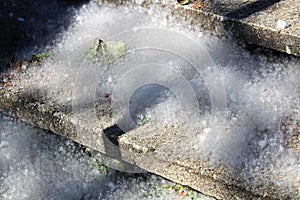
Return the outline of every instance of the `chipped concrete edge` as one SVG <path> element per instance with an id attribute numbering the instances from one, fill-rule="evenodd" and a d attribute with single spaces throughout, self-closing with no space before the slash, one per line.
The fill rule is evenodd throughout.
<path id="1" fill-rule="evenodd" d="M 0 90 L 0 112 L 12 116 L 16 117 L 26 123 L 39 128 L 50 131 L 56 134 L 72 140 L 80 144 L 98 151 L 97 156 L 102 163 L 117 170 L 129 172 L 138 172 L 143 173 L 144 171 L 135 165 L 133 160 L 128 157 L 124 157 L 120 158 L 115 152 L 119 152 L 118 147 L 111 144 L 103 133 L 104 127 L 109 126 L 110 119 L 103 117 L 102 122 L 103 126 L 92 125 L 88 123 L 83 123 L 79 125 L 74 125 L 74 116 L 72 112 L 72 104 L 62 105 L 48 101 L 38 101 L 28 102 L 26 95 L 22 90 L 13 86 L 5 87 Z M 86 133 L 83 136 L 82 132 Z M 88 115 L 86 118 L 89 119 Z"/>
<path id="2" fill-rule="evenodd" d="M 137 142 L 134 145 L 132 140 L 126 140 L 127 134 L 119 140 L 120 150 L 125 159 L 131 157 L 123 163 L 118 160 L 112 160 L 106 151 L 103 147 L 103 143 L 99 144 L 89 143 L 76 134 L 76 128 L 72 123 L 72 116 L 70 108 L 62 108 L 65 106 L 53 104 L 50 105 L 46 102 L 26 102 L 22 91 L 11 87 L 7 87 L 0 91 L 0 112 L 7 113 L 11 115 L 16 116 L 23 121 L 36 127 L 51 131 L 56 134 L 72 140 L 80 144 L 87 146 L 100 152 L 101 162 L 110 166 L 111 162 L 118 162 L 117 164 L 128 171 L 134 166 L 130 164 L 128 166 L 127 162 L 133 163 L 139 167 L 139 168 L 161 176 L 174 182 L 188 186 L 207 195 L 209 195 L 218 199 L 246 199 L 250 197 L 255 200 L 254 195 L 239 187 L 229 186 L 226 184 L 216 180 L 213 177 L 202 175 L 198 171 L 176 162 L 163 161 L 158 157 L 149 153 L 144 154 L 139 152 L 140 147 Z M 91 127 L 86 127 L 84 128 L 88 129 Z"/>

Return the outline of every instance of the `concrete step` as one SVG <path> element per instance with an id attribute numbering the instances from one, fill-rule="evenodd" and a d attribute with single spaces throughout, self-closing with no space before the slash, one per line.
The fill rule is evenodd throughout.
<path id="1" fill-rule="evenodd" d="M 60 75 L 54 70 L 44 71 L 38 67 L 32 68 L 1 85 L 0 96 L 0 111 L 16 116 L 28 123 L 68 138 L 101 152 L 106 156 L 103 162 L 109 166 L 123 171 L 136 172 L 149 171 L 220 199 L 298 199 L 300 184 L 297 162 L 283 163 L 267 163 L 269 157 L 273 158 L 277 153 L 270 155 L 267 147 L 263 145 L 248 146 L 242 141 L 236 140 L 228 145 L 226 141 L 230 135 L 222 138 L 210 138 L 210 141 L 215 139 L 218 143 L 212 145 L 206 140 L 199 144 L 197 138 L 203 134 L 203 130 L 198 129 L 188 135 L 186 129 L 180 123 L 176 126 L 162 126 L 147 124 L 129 131 L 125 134 L 115 126 L 117 122 L 112 116 L 110 101 L 103 102 L 95 108 L 94 103 L 80 99 L 75 104 L 72 95 L 74 81 L 72 76 L 67 76 L 58 83 L 56 77 Z M 284 14 L 272 21 L 273 28 L 266 28 L 267 23 L 259 22 L 254 17 L 270 16 L 274 14 L 263 13 L 269 9 L 284 8 L 293 2 L 287 1 L 268 3 L 261 1 L 232 1 L 225 3 L 214 4 L 209 7 L 198 10 L 193 9 L 188 6 L 182 6 L 173 1 L 168 6 L 173 6 L 173 14 L 182 20 L 189 20 L 195 26 L 200 26 L 217 34 L 240 38 L 246 41 L 299 56 L 299 46 L 298 37 L 292 30 L 296 29 L 296 20 L 288 21 Z M 288 135 L 281 141 L 275 141 L 287 146 L 287 153 L 292 154 L 299 158 L 299 141 L 297 135 Z M 258 176 L 263 175 L 255 172 L 263 168 L 283 173 L 267 174 L 266 180 Z M 276 28 L 278 19 L 286 21 L 291 25 L 278 32 Z M 244 152 L 244 146 L 250 149 L 250 153 L 256 153 L 264 159 L 251 162 L 251 158 L 247 151 Z M 282 177 L 287 167 L 297 169 L 288 177 Z M 136 1 L 146 7 L 153 3 L 162 3 L 158 1 L 150 1 Z M 241 153 L 248 162 L 241 163 L 237 157 Z M 292 123 L 292 125 L 299 129 L 299 123 Z M 296 4 L 291 9 L 298 9 Z M 257 10 L 251 13 L 250 9 Z M 282 37 L 286 38 L 286 40 L 279 39 Z M 64 84 L 64 89 L 59 88 Z M 193 146 L 196 142 L 199 146 Z M 257 134 L 261 134 L 258 129 Z M 95 99 L 91 97 L 86 99 Z M 89 81 L 87 77 L 85 81 Z"/>
<path id="2" fill-rule="evenodd" d="M 230 0 L 218 1 L 220 0 L 204 1 L 198 0 L 192 1 L 187 5 L 180 5 L 176 0 L 167 0 L 163 1 L 149 0 L 140 1 L 136 0 L 128 1 L 117 0 L 119 1 L 107 0 L 94 0 L 100 4 L 103 3 L 114 3 L 121 4 L 128 3 L 132 4 L 136 3 L 145 6 L 152 4 L 161 4 L 161 6 L 171 7 L 173 10 L 173 15 L 177 17 L 180 20 L 187 21 L 197 28 L 197 27 L 208 31 L 217 35 L 224 36 L 247 43 L 257 45 L 300 57 L 300 3 L 293 0 L 271 0 L 267 1 L 263 0 Z M 213 2 L 211 3 L 201 3 L 199 4 L 191 2 Z"/>
<path id="3" fill-rule="evenodd" d="M 198 25 L 207 30 L 220 34 L 228 35 L 232 37 L 250 44 L 260 45 L 261 46 L 290 54 L 300 56 L 300 3 L 293 0 L 271 0 L 267 1 L 259 0 L 236 0 L 228 1 L 213 1 L 214 3 L 208 5 L 204 8 L 199 8 L 194 4 L 192 3 L 186 6 L 176 5 L 174 13 L 183 19 L 189 20 L 193 24 Z"/>
<path id="4" fill-rule="evenodd" d="M 76 101 L 83 103 L 76 105 L 72 104 L 71 93 L 58 91 L 46 91 L 43 84 L 36 84 L 32 77 L 23 78 L 21 79 L 12 79 L 10 85 L 1 85 L 0 96 L 0 111 L 17 117 L 30 124 L 68 138 L 103 153 L 102 161 L 109 166 L 122 171 L 138 173 L 145 171 L 151 172 L 181 184 L 189 186 L 205 194 L 221 199 L 297 199 L 299 195 L 299 175 L 296 169 L 293 179 L 287 180 L 291 187 L 288 191 L 285 185 L 274 185 L 274 181 L 286 180 L 277 175 L 273 175 L 262 183 L 258 182 L 260 173 L 247 174 L 244 168 L 255 167 L 250 162 L 248 167 L 247 163 L 241 164 L 235 156 L 244 153 L 245 142 L 239 140 L 229 146 L 226 140 L 230 135 L 219 138 L 213 135 L 210 139 L 202 140 L 196 139 L 203 134 L 203 130 L 199 129 L 189 133 L 182 125 L 170 126 L 161 126 L 151 123 L 136 128 L 124 134 L 116 125 L 116 121 L 112 117 L 110 106 L 110 101 L 102 102 L 101 106 L 96 107 L 92 104 Z M 254 165 L 273 168 L 277 170 L 285 170 L 285 166 L 277 163 L 269 163 L 263 159 Z M 261 155 L 276 156 L 276 152 L 271 155 L 268 149 L 259 149 Z M 290 151 L 299 156 L 299 151 L 291 147 Z M 61 99 L 53 98 L 55 92 L 59 92 Z M 297 138 L 288 137 L 286 138 L 297 143 Z M 248 149 L 255 149 L 259 148 L 256 143 Z M 44 72 L 35 70 L 33 76 Z M 252 160 L 246 155 L 242 160 Z M 219 141 L 212 146 L 212 140 Z M 45 75 L 50 77 L 54 74 L 49 73 Z M 291 163 L 289 167 L 298 167 Z"/>

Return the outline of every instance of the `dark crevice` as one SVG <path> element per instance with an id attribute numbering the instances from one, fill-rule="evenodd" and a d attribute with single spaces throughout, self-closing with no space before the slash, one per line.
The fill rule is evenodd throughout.
<path id="1" fill-rule="evenodd" d="M 117 142 L 118 136 L 124 135 L 122 134 L 126 133 L 121 129 L 115 124 L 116 125 L 114 125 L 103 130 L 103 132 L 105 135 L 109 140 L 110 141 L 115 145 L 118 146 L 118 140 Z"/>
<path id="2" fill-rule="evenodd" d="M 113 158 L 117 159 L 122 160 L 122 156 L 119 148 L 118 139 L 117 141 L 118 137 L 119 136 L 125 133 L 125 132 L 120 129 L 117 125 L 113 125 L 113 126 L 107 128 L 103 130 L 103 132 L 106 137 L 103 137 L 104 145 L 105 150 L 108 155 Z"/>

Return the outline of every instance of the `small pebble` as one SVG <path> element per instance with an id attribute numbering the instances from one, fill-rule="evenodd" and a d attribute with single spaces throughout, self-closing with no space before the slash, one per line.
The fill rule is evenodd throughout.
<path id="1" fill-rule="evenodd" d="M 277 23 L 277 29 L 284 29 L 288 27 L 289 25 L 286 21 L 282 20 L 278 20 Z"/>
<path id="2" fill-rule="evenodd" d="M 21 68 L 22 70 L 26 70 L 27 69 L 27 65 L 23 64 L 22 64 Z"/>

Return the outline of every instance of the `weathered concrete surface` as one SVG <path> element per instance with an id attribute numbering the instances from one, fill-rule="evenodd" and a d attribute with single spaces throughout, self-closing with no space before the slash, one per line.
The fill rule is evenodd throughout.
<path id="1" fill-rule="evenodd" d="M 300 3 L 293 0 L 283 0 L 285 1 L 275 0 L 264 1 L 248 0 L 243 1 L 239 0 L 234 0 L 230 1 L 219 1 L 210 5 L 203 9 L 199 9 L 195 10 L 192 6 L 182 6 L 176 5 L 174 13 L 178 14 L 181 18 L 191 20 L 192 24 L 199 25 L 205 29 L 220 34 L 228 35 L 248 43 L 254 44 L 273 49 L 293 55 L 300 56 Z M 287 23 L 285 28 L 280 28 L 278 25 L 280 19 Z"/>
<path id="2" fill-rule="evenodd" d="M 113 3 L 122 4 L 127 3 L 131 4 L 136 3 L 145 6 L 155 3 L 164 6 L 171 7 L 173 10 L 173 15 L 177 16 L 180 20 L 188 21 L 196 27 L 200 27 L 205 30 L 212 32 L 218 35 L 224 35 L 231 38 L 251 44 L 259 45 L 268 48 L 293 55 L 300 56 L 300 3 L 294 0 L 236 0 L 212 1 L 216 3 L 208 4 L 204 8 L 200 8 L 191 3 L 184 6 L 180 5 L 176 0 L 160 1 L 158 2 L 154 0 L 135 1 L 94 0 L 100 3 Z M 281 20 L 286 23 L 286 27 L 279 28 L 278 24 Z"/>
<path id="3" fill-rule="evenodd" d="M 264 199 L 263 195 L 257 195 L 243 189 L 239 183 L 239 175 L 231 172 L 224 165 L 209 166 L 208 161 L 193 158 L 193 156 L 186 157 L 179 152 L 172 151 L 165 151 L 166 147 L 170 145 L 180 149 L 177 145 L 172 144 L 175 140 L 174 135 L 182 135 L 179 137 L 184 137 L 184 130 L 179 130 L 179 127 L 158 128 L 156 127 L 143 126 L 122 136 L 119 138 L 120 148 L 122 149 L 122 153 L 133 156 L 136 164 L 149 171 L 185 185 L 188 185 L 193 188 L 204 193 L 215 197 L 218 199 Z M 182 142 L 184 143 L 184 138 Z"/>
<path id="4" fill-rule="evenodd" d="M 188 146 L 190 141 L 186 139 L 185 130 L 180 130 L 180 127 L 166 127 L 160 128 L 152 126 L 142 126 L 135 130 L 125 134 L 119 138 L 120 147 L 123 155 L 131 155 L 137 165 L 149 171 L 185 185 L 188 185 L 193 188 L 204 193 L 215 197 L 219 199 L 297 199 L 299 196 L 299 191 L 297 191 L 297 186 L 299 189 L 299 174 L 295 173 L 295 180 L 289 180 L 296 185 L 296 189 L 293 194 L 269 181 L 263 184 L 253 185 L 249 184 L 242 175 L 242 170 L 231 167 L 223 163 L 219 163 L 213 160 L 213 156 L 202 157 L 202 158 L 197 157 L 197 150 L 193 151 L 193 156 L 189 155 L 183 147 L 178 143 L 174 144 L 173 142 L 178 140 L 178 138 L 182 139 L 182 143 Z M 169 145 L 174 147 L 170 153 Z"/>
<path id="5" fill-rule="evenodd" d="M 295 179 L 291 180 L 294 188 L 293 192 L 287 191 L 285 189 L 266 180 L 266 184 L 250 185 L 240 173 L 240 169 L 236 169 L 221 163 L 211 161 L 209 157 L 197 157 L 196 154 L 182 154 L 176 143 L 186 136 L 184 131 L 179 127 L 170 127 L 142 126 L 123 135 L 118 137 L 119 147 L 115 146 L 104 135 L 109 131 L 109 136 L 116 137 L 111 135 L 119 131 L 114 129 L 115 122 L 112 120 L 108 102 L 101 105 L 96 114 L 101 117 L 95 118 L 94 107 L 87 106 L 83 105 L 83 109 L 75 115 L 72 109 L 72 104 L 71 91 L 61 91 L 57 88 L 50 92 L 42 85 L 53 84 L 51 80 L 56 74 L 47 73 L 43 75 L 43 79 L 33 78 L 40 72 L 34 71 L 31 76 L 20 76 L 20 78 L 0 86 L 0 111 L 16 115 L 21 119 L 28 123 L 44 129 L 50 130 L 55 133 L 69 138 L 77 142 L 97 150 L 116 159 L 107 159 L 110 166 L 114 165 L 118 168 L 125 171 L 136 171 L 140 169 L 132 165 L 134 164 L 143 169 L 155 173 L 179 183 L 190 186 L 195 189 L 220 199 L 298 199 L 299 195 L 299 177 L 295 170 Z M 183 16 L 194 24 L 202 26 L 209 30 L 213 30 L 217 33 L 223 34 L 226 28 L 224 18 L 214 14 L 209 14 L 205 11 L 199 11 L 191 10 L 185 7 L 179 6 L 174 4 L 175 8 L 174 13 L 179 16 Z M 287 136 L 285 141 L 286 145 L 294 151 L 299 152 L 298 131 L 291 131 L 292 137 Z M 120 161 L 120 158 L 128 162 L 128 163 Z M 53 96 L 60 96 L 60 98 L 53 98 Z M 171 151 L 167 150 L 166 147 L 170 147 Z M 147 1 L 145 6 L 152 1 Z M 38 83 L 44 80 L 44 84 Z"/>
<path id="6" fill-rule="evenodd" d="M 63 136 L 81 144 L 92 148 L 102 153 L 101 158 L 102 162 L 109 166 L 123 171 L 132 172 L 142 172 L 144 171 L 134 165 L 133 165 L 123 161 L 124 159 L 133 163 L 133 161 L 128 158 L 122 158 L 119 149 L 106 138 L 104 130 L 111 127 L 114 123 L 107 113 L 101 113 L 101 118 L 100 122 L 93 117 L 94 110 L 90 108 L 82 109 L 79 115 L 74 116 L 72 112 L 72 102 L 67 100 L 62 102 L 53 101 L 47 98 L 47 93 L 41 88 L 26 85 L 27 78 L 20 82 L 17 79 L 12 82 L 13 86 L 6 86 L 0 85 L 0 111 L 10 115 L 16 116 L 25 122 L 37 127 L 51 131 L 56 134 Z M 30 83 L 34 83 L 33 79 Z M 69 97 L 63 96 L 67 99 Z"/>
<path id="7" fill-rule="evenodd" d="M 270 180 L 267 180 L 263 183 L 248 184 L 247 178 L 256 178 L 252 177 L 243 176 L 243 168 L 231 166 L 224 162 L 215 160 L 212 155 L 204 156 L 196 149 L 191 149 L 190 145 L 193 139 L 180 126 L 160 127 L 148 125 L 141 126 L 122 135 L 117 137 L 120 133 L 118 129 L 114 126 L 115 122 L 112 118 L 110 107 L 110 101 L 104 102 L 95 107 L 83 103 L 80 110 L 76 112 L 72 106 L 72 100 L 70 91 L 61 91 L 59 87 L 52 90 L 45 90 L 44 84 L 40 84 L 39 74 L 43 74 L 43 70 L 39 71 L 39 68 L 32 67 L 32 72 L 22 73 L 14 79 L 0 85 L 0 111 L 17 116 L 24 121 L 35 126 L 42 128 L 71 139 L 79 143 L 99 151 L 103 153 L 102 161 L 106 164 L 120 170 L 131 172 L 136 172 L 144 170 L 157 174 L 181 184 L 187 185 L 201 192 L 215 197 L 219 199 L 296 199 L 300 196 L 298 188 L 300 187 L 298 171 L 295 171 L 294 179 L 289 180 L 292 188 L 288 190 L 283 185 L 282 187 Z M 292 135 L 290 138 L 288 135 L 286 140 L 288 144 L 293 144 L 289 148 L 298 153 L 299 142 L 297 138 Z M 50 87 L 54 82 L 50 79 L 53 74 L 49 73 L 43 75 L 46 84 Z M 109 141 L 108 138 L 118 138 L 119 147 L 113 144 L 114 141 Z M 280 181 L 283 178 L 274 176 L 273 179 Z M 294 122 L 293 124 L 296 128 L 300 130 Z M 54 98 L 57 95 L 62 99 Z M 201 129 L 200 131 L 194 135 L 201 134 Z M 291 131 L 294 135 L 296 131 Z M 233 151 L 240 151 L 236 149 Z"/>

